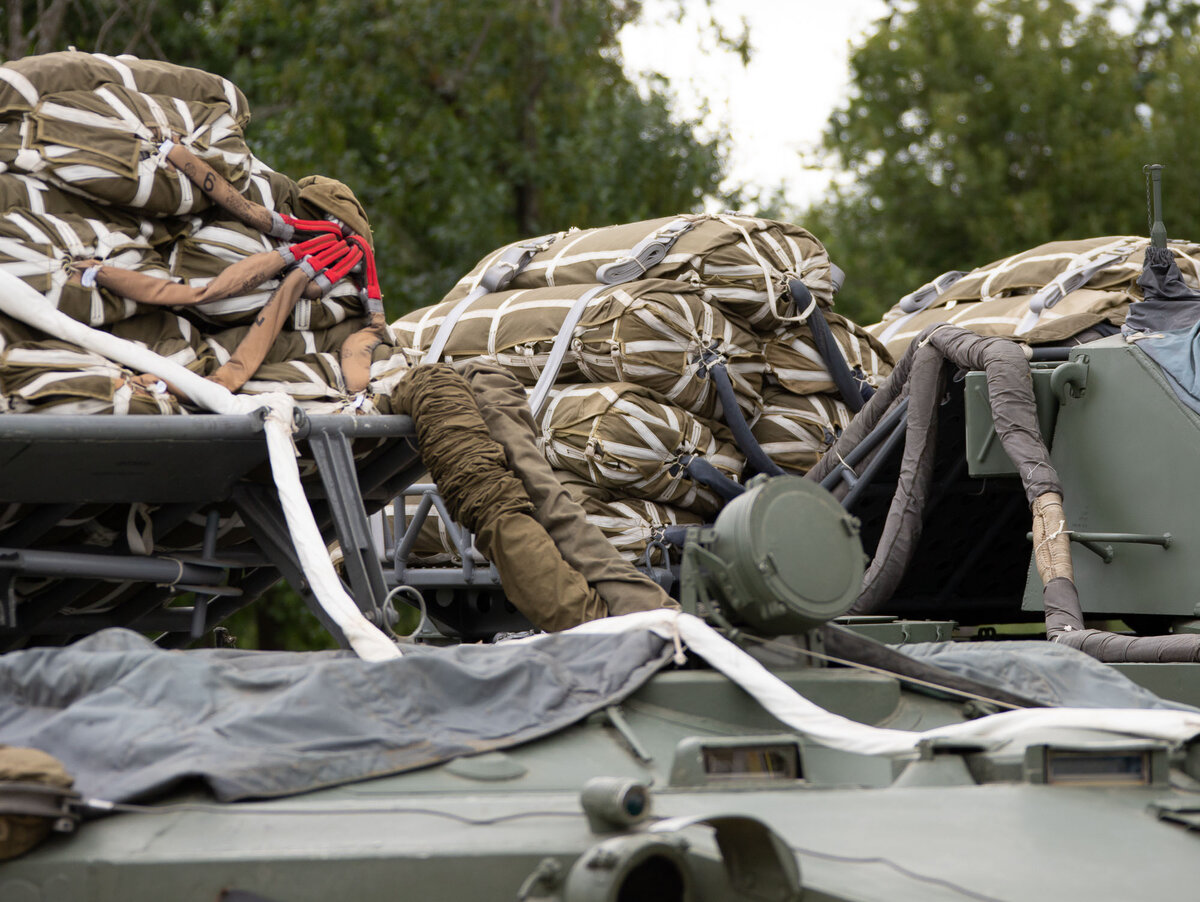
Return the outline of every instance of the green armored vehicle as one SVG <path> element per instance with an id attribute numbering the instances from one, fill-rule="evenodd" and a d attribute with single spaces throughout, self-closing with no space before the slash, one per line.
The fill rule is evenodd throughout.
<path id="1" fill-rule="evenodd" d="M 895 435 L 926 403 L 917 389 L 900 391 L 907 364 L 813 479 L 759 477 L 710 525 L 682 536 L 681 612 L 629 614 L 549 635 L 441 647 L 409 644 L 399 661 L 366 663 L 341 653 L 171 652 L 129 632 L 102 632 L 66 648 L 30 647 L 1 658 L 6 699 L 0 739 L 49 749 L 69 763 L 78 791 L 5 783 L 0 810 L 58 830 L 45 844 L 0 867 L 0 896 L 10 900 L 179 898 L 303 901 L 343 896 L 363 899 L 1081 899 L 1165 898 L 1200 880 L 1194 830 L 1200 823 L 1200 685 L 1185 586 L 1196 584 L 1187 550 L 1197 538 L 1183 473 L 1199 420 L 1140 345 L 1116 338 L 1076 347 L 1066 360 L 1036 363 L 1024 397 L 994 402 L 1011 385 L 984 352 L 1013 345 L 935 329 L 927 346 L 956 362 L 972 354 L 985 365 L 935 395 L 942 428 L 929 432 L 930 486 L 948 482 L 941 496 L 981 499 L 994 512 L 1054 483 L 1056 470 L 1077 532 L 1036 526 L 1032 556 L 1026 515 L 968 541 L 981 571 L 1000 575 L 991 587 L 960 573 L 957 589 L 988 602 L 934 608 L 965 624 L 1039 606 L 1041 578 L 1029 559 L 1073 539 L 1083 612 L 1179 627 L 1171 636 L 1141 638 L 1087 629 L 1080 609 L 1049 588 L 1051 635 L 1083 635 L 1077 644 L 1129 663 L 1102 664 L 1059 641 L 946 642 L 954 624 L 896 614 L 844 615 L 862 601 L 865 558 L 860 531 L 885 517 L 867 502 L 843 504 L 817 483 L 921 483 L 897 454 Z M 377 427 L 376 469 L 360 467 L 367 504 L 394 492 L 413 461 L 405 423 Z M 929 526 L 908 553 L 915 563 L 885 577 L 899 586 L 888 603 L 929 609 L 921 564 L 958 528 Z M 247 455 L 232 494 L 255 492 L 250 440 L 231 426 L 207 425 L 206 453 Z M 167 646 L 181 644 L 204 609 L 154 608 Z M 65 451 L 51 437 L 7 429 L 7 458 Z M 138 446 L 96 434 L 92 466 L 138 461 Z M 164 578 L 71 557 L 75 580 Z M 217 570 L 253 576 L 249 560 L 180 562 L 181 574 L 197 584 Z M 9 571 L 68 564 L 69 552 L 9 552 Z M 358 486 L 325 479 L 340 520 L 357 522 L 363 508 L 334 501 Z M 1070 570 L 1050 554 L 1046 587 L 1072 585 Z M 426 634 L 451 631 L 448 614 L 426 605 Z M 455 614 L 462 633 L 482 632 L 480 606 Z M 84 631 L 89 622 L 45 618 L 34 630 Z M 305 434 L 353 438 L 316 419 Z M 1051 455 L 1028 467 L 1038 452 L 1039 421 Z M 883 569 L 877 538 L 867 588 Z M 991 378 L 992 405 L 975 380 Z"/>
<path id="2" fill-rule="evenodd" d="M 1076 346 L 1043 342 L 1028 356 L 1013 342 L 936 324 L 921 332 L 892 370 L 880 343 L 830 310 L 839 279 L 819 241 L 800 228 L 731 214 L 697 215 L 535 238 L 490 255 L 437 306 L 385 324 L 367 216 L 343 184 L 312 176 L 295 183 L 257 161 L 241 136 L 246 99 L 223 78 L 156 63 L 71 52 L 4 64 L 0 105 L 26 143 L 5 162 L 0 247 L 0 650 L 0 900 L 561 900 L 1165 899 L 1200 883 L 1200 640 L 1194 586 L 1200 528 L 1187 474 L 1200 426 L 1191 336 L 1196 299 L 1178 266 L 1190 254 L 1155 235 L 1130 333 Z M 629 573 L 666 605 L 534 634 L 567 595 L 538 588 L 585 518 L 560 516 L 533 554 L 461 500 L 514 479 L 518 456 L 498 442 L 460 468 L 452 435 L 431 455 L 436 426 L 496 412 L 482 398 L 408 389 L 474 355 L 508 365 L 531 457 L 652 495 L 654 528 Z M 193 647 L 284 577 L 343 649 L 309 654 Z M 1095 261 L 1036 292 L 1031 324 L 1063 318 L 1057 300 Z M 618 430 L 590 432 L 596 398 L 629 416 Z M 486 498 L 528 528 L 532 499 Z M 420 614 L 414 634 L 400 638 L 398 603 Z M 617 548 L 627 523 L 599 500 Z"/>

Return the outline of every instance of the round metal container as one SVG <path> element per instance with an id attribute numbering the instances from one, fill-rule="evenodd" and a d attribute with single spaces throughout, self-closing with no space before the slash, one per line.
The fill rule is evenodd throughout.
<path id="1" fill-rule="evenodd" d="M 848 611 L 860 592 L 865 564 L 857 520 L 848 514 L 832 495 L 814 483 L 798 477 L 785 476 L 751 482 L 748 490 L 726 506 L 715 523 L 715 537 L 709 549 L 727 565 L 718 592 L 735 618 L 764 634 L 780 635 L 804 632 Z"/>

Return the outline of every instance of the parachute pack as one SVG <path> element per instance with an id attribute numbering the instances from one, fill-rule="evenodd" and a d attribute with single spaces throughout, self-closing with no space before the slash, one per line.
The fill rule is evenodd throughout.
<path id="1" fill-rule="evenodd" d="M 296 183 L 254 157 L 242 133 L 251 113 L 243 93 L 221 76 L 162 62 L 69 51 L 13 60 L 0 67 L 0 268 L 26 282 L 72 319 L 137 342 L 203 375 L 243 392 L 285 391 L 314 412 L 387 408 L 390 384 L 406 362 L 390 357 L 367 217 L 349 189 L 333 180 L 313 175 Z M 164 384 L 0 317 L 0 408 L 16 412 L 101 413 L 187 413 Z M 357 354 L 350 376 L 342 361 L 350 349 L 369 348 L 369 360 Z"/>
<path id="2" fill-rule="evenodd" d="M 873 336 L 833 311 L 836 272 L 822 243 L 801 227 L 738 214 L 692 214 L 543 236 L 499 248 L 481 260 L 437 305 L 412 312 L 391 325 L 409 363 L 489 359 L 527 384 L 543 454 L 590 516 L 627 559 L 655 563 L 664 555 L 663 534 L 670 527 L 709 521 L 752 472 L 807 471 L 891 370 L 891 356 Z M 416 541 L 414 552 L 428 562 L 447 562 L 460 553 L 445 526 L 431 519 Z"/>
<path id="3" fill-rule="evenodd" d="M 1131 303 L 1142 300 L 1142 289 L 1138 283 L 1150 239 L 1130 236 L 1114 236 L 1047 243 L 967 272 L 949 271 L 900 299 L 869 332 L 883 342 L 897 359 L 917 334 L 940 321 L 961 326 L 979 334 L 1008 337 L 1033 345 L 1061 343 L 1091 330 L 1113 331 L 1124 322 Z M 1200 244 L 1174 240 L 1167 245 L 1185 282 L 1194 289 L 1200 287 Z"/>

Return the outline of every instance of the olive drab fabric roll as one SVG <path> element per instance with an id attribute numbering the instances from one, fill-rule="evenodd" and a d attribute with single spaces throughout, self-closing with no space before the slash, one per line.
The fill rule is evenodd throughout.
<path id="1" fill-rule="evenodd" d="M 721 214 L 690 214 L 606 227 L 560 233 L 537 253 L 507 287 L 515 289 L 593 284 L 604 280 L 605 268 L 627 269 L 631 279 L 674 279 L 705 288 L 712 303 L 724 312 L 740 318 L 752 329 L 770 331 L 795 316 L 786 287 L 787 277 L 800 277 L 820 305 L 830 307 L 835 293 L 828 254 L 819 240 L 800 226 L 725 212 Z M 456 301 L 477 287 L 488 267 L 508 248 L 502 248 L 480 261 L 443 300 Z M 638 249 L 656 242 L 663 250 L 661 256 L 653 253 L 639 256 Z"/>
<path id="2" fill-rule="evenodd" d="M 94 260 L 163 280 L 169 278 L 165 261 L 139 230 L 108 223 L 100 219 L 69 213 L 55 215 L 20 209 L 12 209 L 0 215 L 0 267 L 21 279 L 48 299 L 65 314 L 90 326 L 102 326 L 129 318 L 137 312 L 137 304 L 95 284 L 87 285 L 82 282 L 80 268 L 74 261 Z"/>
<path id="3" fill-rule="evenodd" d="M 893 357 L 900 357 L 912 339 L 930 325 L 945 321 L 983 335 L 1008 337 L 1031 344 L 1055 344 L 1106 323 L 1114 327 L 1123 324 L 1130 305 L 1143 299 L 1138 283 L 1149 239 L 1130 236 L 1109 236 L 1079 240 L 1052 242 L 987 264 L 937 286 L 936 280 L 907 295 L 867 330 L 886 344 Z M 1186 284 L 1200 289 L 1200 245 L 1181 240 L 1168 243 Z"/>
<path id="4" fill-rule="evenodd" d="M 807 472 L 833 444 L 836 439 L 849 424 L 854 416 L 841 400 L 828 394 L 795 394 L 780 386 L 768 386 L 763 392 L 764 404 L 762 414 L 752 427 L 753 434 L 771 460 L 784 469 L 801 474 Z"/>
<path id="5" fill-rule="evenodd" d="M 71 90 L 92 91 L 110 84 L 119 84 L 131 90 L 180 98 L 185 101 L 227 106 L 238 127 L 244 127 L 250 119 L 249 106 L 243 93 L 229 80 L 206 71 L 155 60 L 144 60 L 128 55 L 113 56 L 69 50 L 27 57 L 6 62 L 0 75 L 0 115 L 32 111 L 47 95 Z"/>
<path id="6" fill-rule="evenodd" d="M 779 328 L 764 345 L 766 370 L 773 380 L 795 394 L 823 394 L 836 395 L 835 383 L 814 342 L 811 331 L 805 324 Z M 881 384 L 891 371 L 892 357 L 878 339 L 848 319 L 832 312 L 821 313 L 827 322 L 837 349 L 860 384 L 874 388 Z"/>
<path id="7" fill-rule="evenodd" d="M 722 505 L 716 492 L 694 481 L 681 464 L 681 457 L 699 455 L 732 479 L 738 480 L 745 461 L 722 426 L 709 426 L 692 415 L 668 403 L 648 389 L 629 383 L 613 383 L 604 385 L 564 386 L 552 392 L 550 401 L 538 418 L 541 448 L 552 467 L 572 473 L 601 488 L 610 489 L 620 496 L 665 503 L 703 515 L 714 515 Z"/>
<path id="8" fill-rule="evenodd" d="M 672 403 L 693 413 L 711 417 L 719 405 L 714 384 L 703 375 L 714 361 L 725 360 L 740 405 L 752 416 L 757 414 L 764 365 L 759 338 L 707 302 L 701 290 L 685 283 L 654 278 L 623 285 L 604 286 L 587 302 L 556 381 L 570 383 L 630 381 L 653 390 Z M 550 358 L 557 334 L 572 305 L 597 285 L 503 291 L 483 295 L 459 315 L 442 354 L 449 359 L 485 358 L 502 366 L 526 384 L 535 384 Z M 456 302 L 448 301 L 407 315 L 392 324 L 398 342 L 412 350 L 412 359 L 419 359 Z"/>

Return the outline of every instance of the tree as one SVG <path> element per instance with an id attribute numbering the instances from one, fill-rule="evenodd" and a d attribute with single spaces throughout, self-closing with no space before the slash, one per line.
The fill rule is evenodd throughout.
<path id="1" fill-rule="evenodd" d="M 832 115 L 823 141 L 827 152 L 853 179 L 807 216 L 849 275 L 843 305 L 860 320 L 874 319 L 901 295 L 946 270 L 971 268 L 1052 239 L 1138 232 L 1142 227 L 1142 163 L 1200 159 L 1183 106 L 1200 82 L 1200 57 L 1190 39 L 1196 5 L 1150 1 L 1139 18 L 1115 0 L 1082 9 L 1065 0 L 988 0 L 972 5 L 949 0 L 890 1 L 888 14 L 851 54 L 852 90 L 849 101 Z M 1175 234 L 1199 234 L 1197 217 L 1179 207 L 1170 224 Z M 1117 11 L 1139 24 L 1131 33 L 1115 27 Z"/>
<path id="2" fill-rule="evenodd" d="M 228 75 L 246 92 L 256 116 L 248 136 L 257 153 L 272 166 L 297 177 L 315 171 L 341 178 L 359 194 L 375 226 L 384 288 L 391 314 L 435 302 L 487 251 L 508 241 L 574 226 L 585 227 L 694 209 L 716 188 L 722 172 L 722 142 L 696 140 L 693 123 L 671 116 L 666 88 L 641 95 L 623 73 L 616 35 L 641 9 L 633 0 L 487 0 L 462 5 L 434 0 L 318 0 L 303 5 L 274 0 L 230 0 L 202 8 L 196 30 L 210 53 L 209 67 Z"/>
<path id="3" fill-rule="evenodd" d="M 226 74 L 245 91 L 255 116 L 246 136 L 260 159 L 294 177 L 318 172 L 347 182 L 362 200 L 375 230 L 383 286 L 391 315 L 435 302 L 486 252 L 506 242 L 573 226 L 586 227 L 693 210 L 718 189 L 724 163 L 723 139 L 697 140 L 694 123 L 672 115 L 667 83 L 640 92 L 623 72 L 617 33 L 641 13 L 639 0 L 476 0 L 468 5 L 434 0 L 209 0 L 198 5 L 169 0 L 17 0 L 9 11 L 6 56 L 66 48 L 138 53 Z M 744 54 L 746 46 L 726 40 L 720 46 Z"/>

